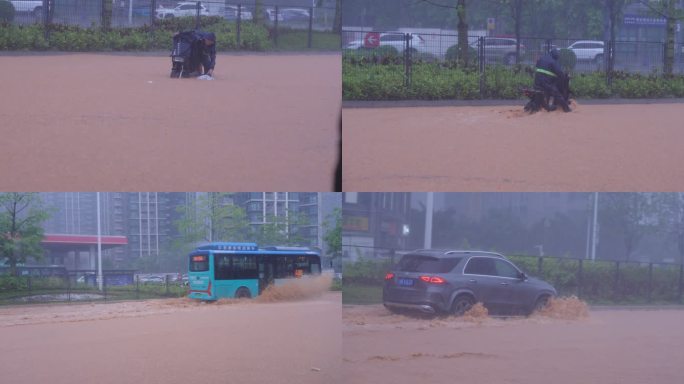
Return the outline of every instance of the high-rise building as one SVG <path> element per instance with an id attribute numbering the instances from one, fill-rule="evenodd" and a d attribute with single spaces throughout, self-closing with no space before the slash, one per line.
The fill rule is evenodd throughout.
<path id="1" fill-rule="evenodd" d="M 411 205 L 411 193 L 393 193 L 345 192 L 343 196 L 342 206 L 343 214 L 343 257 L 348 260 L 355 260 L 360 257 L 392 257 L 395 251 L 405 249 L 407 240 L 409 217 Z"/>
<path id="2" fill-rule="evenodd" d="M 322 225 L 328 215 L 332 213 L 335 208 L 341 208 L 340 194 L 332 193 L 308 192 L 242 192 L 233 194 L 233 202 L 245 210 L 247 217 L 254 230 L 258 231 L 259 227 L 277 220 L 283 220 L 292 214 L 298 219 L 289 221 L 296 227 L 297 234 L 304 238 L 304 245 L 324 248 L 323 240 L 324 232 Z"/>
<path id="3" fill-rule="evenodd" d="M 128 214 L 127 233 L 129 241 L 129 253 L 131 258 L 139 258 L 147 256 L 158 256 L 178 234 L 176 223 L 181 218 L 183 213 L 179 208 L 186 204 L 192 197 L 185 193 L 140 192 L 136 193 L 126 193 Z"/>
<path id="4" fill-rule="evenodd" d="M 100 222 L 102 235 L 127 236 L 128 245 L 111 249 L 105 252 L 106 259 L 116 265 L 129 264 L 140 257 L 149 256 L 158 256 L 177 234 L 176 222 L 183 214 L 177 209 L 188 201 L 189 196 L 185 193 L 172 193 L 142 192 L 138 193 L 102 192 L 100 196 Z M 44 224 L 45 233 L 77 235 L 97 235 L 97 192 L 61 192 L 59 193 L 39 193 L 51 216 Z"/>

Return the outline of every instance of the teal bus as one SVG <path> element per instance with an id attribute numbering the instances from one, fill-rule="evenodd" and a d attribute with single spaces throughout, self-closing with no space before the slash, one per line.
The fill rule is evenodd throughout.
<path id="1" fill-rule="evenodd" d="M 215 300 L 223 298 L 249 298 L 257 296 L 268 286 L 272 284 L 279 285 L 287 279 L 298 278 L 305 278 L 311 275 L 321 275 L 320 253 L 314 249 L 302 247 L 259 247 L 254 243 L 216 242 L 197 247 L 189 256 L 189 271 L 188 275 L 189 293 L 189 298 L 204 300 Z"/>

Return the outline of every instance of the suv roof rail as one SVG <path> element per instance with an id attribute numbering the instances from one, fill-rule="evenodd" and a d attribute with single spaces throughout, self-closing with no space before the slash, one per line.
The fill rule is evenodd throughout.
<path id="1" fill-rule="evenodd" d="M 462 253 L 469 254 L 474 254 L 486 256 L 490 256 L 502 258 L 506 258 L 505 256 L 499 253 L 489 251 L 471 250 L 444 249 L 418 249 L 411 252 L 435 253 L 447 255 L 452 254 Z"/>
<path id="2" fill-rule="evenodd" d="M 445 254 L 463 253 L 472 254 L 484 255 L 497 257 L 501 258 L 505 258 L 505 256 L 499 253 L 489 251 L 471 250 L 450 250 L 445 252 Z"/>

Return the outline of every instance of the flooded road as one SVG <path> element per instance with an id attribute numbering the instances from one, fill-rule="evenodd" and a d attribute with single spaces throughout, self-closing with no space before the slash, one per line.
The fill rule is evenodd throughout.
<path id="1" fill-rule="evenodd" d="M 0 368 L 3 383 L 25 383 L 48 382 L 52 384 L 87 382 L 110 383 L 295 383 L 339 383 L 341 371 L 341 293 L 327 292 L 319 295 L 276 301 L 226 301 L 209 305 L 185 299 L 176 299 L 113 303 L 0 307 Z"/>
<path id="2" fill-rule="evenodd" d="M 437 383 L 454 382 L 470 383 L 571 384 L 578 383 L 615 384 L 660 383 L 672 384 L 681 383 L 684 377 L 682 370 L 684 334 L 681 330 L 684 314 L 684 310 L 591 310 L 587 317 L 571 318 L 558 318 L 537 315 L 527 318 L 481 318 L 469 319 L 447 318 L 418 318 L 391 314 L 379 305 L 366 306 L 344 306 L 343 311 L 343 369 L 346 383 Z"/>
<path id="3" fill-rule="evenodd" d="M 572 113 L 562 112 L 527 114 L 523 111 L 524 102 L 520 101 L 518 106 L 403 107 L 399 108 L 343 108 L 344 131 L 343 172 L 345 191 L 377 190 L 396 191 L 452 191 L 467 192 L 496 191 L 529 192 L 547 191 L 572 192 L 587 191 L 664 191 L 684 189 L 684 181 L 678 165 L 684 162 L 684 153 L 678 146 L 684 139 L 679 116 L 684 108 L 684 104 L 575 105 Z"/>

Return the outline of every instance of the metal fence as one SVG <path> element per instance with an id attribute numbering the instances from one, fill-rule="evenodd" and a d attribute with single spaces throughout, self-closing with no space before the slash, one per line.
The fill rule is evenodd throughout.
<path id="1" fill-rule="evenodd" d="M 0 276 L 0 305 L 57 302 L 110 301 L 117 300 L 129 300 L 176 297 L 183 297 L 187 295 L 187 287 L 182 280 L 173 278 L 169 275 L 154 279 L 147 279 L 138 275 L 134 278 L 128 279 L 122 279 L 120 275 L 104 273 L 103 278 L 102 290 L 99 289 L 97 277 L 94 272 L 88 273 L 69 271 L 67 275 L 57 276 L 20 276 L 16 277 Z"/>
<path id="2" fill-rule="evenodd" d="M 575 295 L 590 302 L 599 303 L 603 302 L 660 303 L 682 303 L 684 286 L 684 265 L 667 263 L 652 263 L 617 261 L 596 261 L 577 259 L 530 256 L 511 256 L 510 259 L 526 272 L 550 282 L 558 291 L 559 295 Z"/>
<path id="3" fill-rule="evenodd" d="M 235 0 L 219 0 L 180 2 L 171 2 L 163 0 L 113 0 L 110 9 L 108 1 L 64 0 L 43 0 L 42 4 L 29 7 L 16 9 L 13 23 L 19 25 L 41 24 L 45 26 L 58 25 L 79 26 L 85 28 L 99 28 L 105 26 L 115 28 L 127 28 L 149 26 L 151 30 L 163 20 L 185 17 L 194 17 L 196 27 L 200 29 L 202 17 L 220 17 L 235 24 L 236 30 L 240 31 L 245 23 L 253 23 L 257 21 L 268 28 L 271 37 L 277 48 L 279 38 L 292 32 L 307 32 L 308 48 L 312 48 L 316 32 L 334 32 L 335 7 L 309 7 L 268 4 L 262 6 L 258 15 L 253 4 L 236 3 Z"/>
<path id="4" fill-rule="evenodd" d="M 467 67 L 478 72 L 480 78 L 477 91 L 479 97 L 484 97 L 487 73 L 497 68 L 514 68 L 518 71 L 534 66 L 537 60 L 552 48 L 561 49 L 561 62 L 570 73 L 587 73 L 602 72 L 609 79 L 615 71 L 648 74 L 664 72 L 665 43 L 645 41 L 620 41 L 608 42 L 577 39 L 549 39 L 530 37 L 521 38 L 519 42 L 514 38 L 473 35 L 467 37 L 468 52 L 458 52 L 458 34 L 439 34 L 369 31 L 354 31 L 344 30 L 342 34 L 343 58 L 346 63 L 364 68 L 367 75 L 374 72 L 373 66 L 382 66 L 385 80 L 396 86 L 412 87 L 417 71 L 431 79 L 454 80 L 453 67 Z M 684 74 L 684 45 L 680 44 L 675 47 L 674 73 Z"/>
<path id="5" fill-rule="evenodd" d="M 684 281 L 684 264 L 654 263 L 599 260 L 595 261 L 569 258 L 515 255 L 507 257 L 526 273 L 544 280 L 553 285 L 561 296 L 573 295 L 592 303 L 632 303 L 636 304 L 655 303 L 683 303 Z M 344 245 L 343 250 L 344 264 L 343 273 L 345 284 L 382 285 L 384 274 L 408 251 L 370 246 Z"/>

